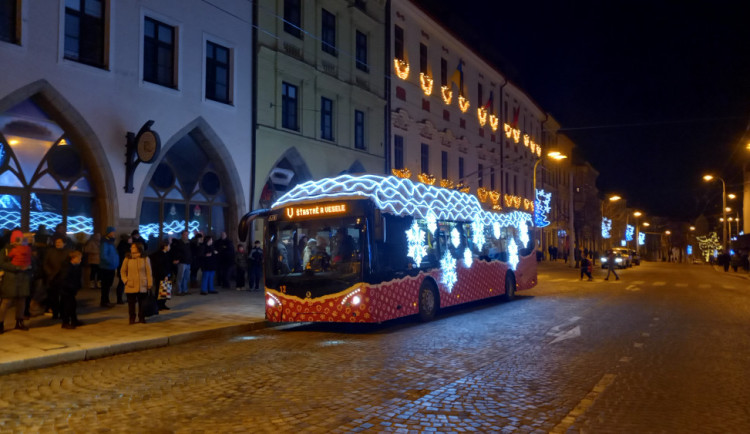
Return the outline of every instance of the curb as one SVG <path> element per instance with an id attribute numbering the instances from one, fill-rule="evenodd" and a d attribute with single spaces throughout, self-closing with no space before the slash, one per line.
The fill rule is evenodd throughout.
<path id="1" fill-rule="evenodd" d="M 139 351 L 181 344 L 209 338 L 230 336 L 271 327 L 265 319 L 249 323 L 183 333 L 174 335 L 116 344 L 99 347 L 69 351 L 32 358 L 8 362 L 0 364 L 0 376 L 58 365 L 90 360 Z"/>

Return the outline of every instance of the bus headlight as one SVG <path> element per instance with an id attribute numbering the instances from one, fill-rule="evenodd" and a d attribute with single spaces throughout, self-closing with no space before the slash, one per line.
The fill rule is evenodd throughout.
<path id="1" fill-rule="evenodd" d="M 357 295 L 353 297 L 351 301 L 353 306 L 356 306 L 360 304 L 361 300 L 360 296 Z"/>
<path id="2" fill-rule="evenodd" d="M 269 297 L 267 301 L 267 305 L 270 307 L 275 307 L 276 303 L 274 299 Z"/>

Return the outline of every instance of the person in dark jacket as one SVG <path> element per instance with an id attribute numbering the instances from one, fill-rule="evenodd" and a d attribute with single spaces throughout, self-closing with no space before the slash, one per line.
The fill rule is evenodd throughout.
<path id="1" fill-rule="evenodd" d="M 113 306 L 110 302 L 109 293 L 114 281 L 116 270 L 119 266 L 119 257 L 114 244 L 115 238 L 115 228 L 110 226 L 106 228 L 105 235 L 100 244 L 100 262 L 99 266 L 101 279 L 101 292 L 100 307 L 110 308 Z"/>
<path id="2" fill-rule="evenodd" d="M 121 270 L 122 264 L 132 249 L 130 247 L 133 242 L 133 238 L 126 235 L 128 234 L 121 234 L 119 242 L 117 246 L 118 259 L 117 276 L 121 276 Z M 116 304 L 125 304 L 124 295 L 124 285 L 122 279 L 119 279 L 116 291 Z M 141 251 L 144 251 L 142 243 L 136 243 L 141 247 Z"/>
<path id="3" fill-rule="evenodd" d="M 48 289 L 47 294 L 47 307 L 52 310 L 53 319 L 59 318 L 60 314 L 60 291 L 59 282 L 55 282 L 54 280 L 64 263 L 69 260 L 69 253 L 71 250 L 65 247 L 65 243 L 63 238 L 57 237 L 54 240 L 54 246 L 47 251 L 44 260 L 43 267 L 46 280 L 46 285 Z"/>
<path id="4" fill-rule="evenodd" d="M 260 241 L 255 240 L 253 249 L 249 252 L 249 256 L 248 260 L 250 264 L 249 273 L 249 290 L 258 290 L 262 276 L 263 270 L 263 251 L 260 245 Z"/>
<path id="5" fill-rule="evenodd" d="M 182 231 L 180 239 L 173 240 L 171 250 L 172 263 L 177 265 L 177 277 L 176 281 L 177 291 L 176 295 L 181 296 L 189 294 L 189 290 L 191 271 L 193 260 L 192 251 L 189 242 L 189 234 L 187 230 Z"/>
<path id="6" fill-rule="evenodd" d="M 235 255 L 235 278 L 236 290 L 240 291 L 244 290 L 246 278 L 248 274 L 248 257 L 243 243 L 239 243 Z"/>
<path id="7" fill-rule="evenodd" d="M 207 236 L 204 243 L 205 244 L 202 257 L 202 272 L 201 295 L 211 294 L 215 294 L 219 293 L 214 289 L 214 277 L 218 261 L 218 251 L 215 247 L 211 236 Z"/>
<path id="8" fill-rule="evenodd" d="M 220 238 L 216 240 L 215 247 L 218 252 L 217 277 L 218 285 L 224 288 L 230 288 L 230 275 L 234 266 L 234 257 L 235 255 L 233 242 L 227 238 L 227 232 L 221 232 Z"/>
<path id="9" fill-rule="evenodd" d="M 190 284 L 193 288 L 198 286 L 197 277 L 197 272 L 201 269 L 203 256 L 204 243 L 203 234 L 196 231 L 193 238 L 190 242 L 189 246 L 191 250 L 191 254 L 193 259 L 190 270 Z"/>
<path id="10" fill-rule="evenodd" d="M 82 253 L 78 251 L 69 251 L 68 259 L 62 266 L 57 274 L 52 280 L 53 284 L 60 288 L 61 308 L 62 328 L 67 329 L 73 329 L 84 324 L 77 319 L 77 303 L 75 298 L 81 286 L 81 269 Z"/>
<path id="11" fill-rule="evenodd" d="M 158 298 L 160 284 L 163 281 L 171 279 L 172 267 L 172 259 L 170 253 L 170 242 L 165 240 L 160 242 L 158 250 L 150 255 L 151 266 L 155 293 Z M 166 306 L 167 298 L 159 298 L 157 303 L 158 303 L 159 310 L 170 310 L 170 308 Z"/>
<path id="12" fill-rule="evenodd" d="M 0 268 L 4 273 L 0 287 L 0 322 L 0 333 L 2 335 L 7 309 L 15 304 L 16 314 L 16 322 L 15 329 L 24 331 L 28 331 L 28 327 L 24 323 L 24 316 L 25 298 L 29 296 L 30 288 L 32 254 L 31 249 L 24 241 L 23 233 L 19 230 L 14 230 L 10 237 L 10 244 L 6 244 L 0 251 Z"/>

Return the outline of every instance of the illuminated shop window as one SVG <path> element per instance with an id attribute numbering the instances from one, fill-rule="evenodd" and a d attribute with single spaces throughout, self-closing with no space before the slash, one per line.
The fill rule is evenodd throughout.
<path id="1" fill-rule="evenodd" d="M 66 223 L 68 234 L 93 234 L 93 193 L 88 179 L 89 175 L 76 144 L 68 137 L 62 127 L 53 120 L 33 101 L 25 100 L 0 115 L 0 229 L 12 229 L 18 227 L 26 231 L 36 231 L 39 225 L 45 225 L 50 232 L 59 223 Z"/>

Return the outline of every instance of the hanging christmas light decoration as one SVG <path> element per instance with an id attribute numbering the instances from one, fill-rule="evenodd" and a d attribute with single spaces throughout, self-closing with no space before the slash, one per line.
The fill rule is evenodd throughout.
<path id="1" fill-rule="evenodd" d="M 521 225 L 519 238 L 522 244 L 522 247 L 525 248 L 528 246 L 529 239 L 528 226 L 524 224 L 522 225 Z"/>
<path id="2" fill-rule="evenodd" d="M 468 247 L 464 250 L 463 259 L 463 263 L 466 268 L 470 268 L 473 262 L 473 258 L 472 253 Z"/>
<path id="3" fill-rule="evenodd" d="M 489 119 L 490 125 L 493 132 L 497 132 L 499 125 L 499 119 L 496 115 L 492 114 L 490 114 Z"/>
<path id="4" fill-rule="evenodd" d="M 408 168 L 405 168 L 401 169 L 392 169 L 391 171 L 393 175 L 399 177 L 399 178 L 408 179 L 411 177 L 411 172 Z"/>
<path id="5" fill-rule="evenodd" d="M 450 105 L 452 101 L 452 90 L 447 86 L 441 86 L 441 95 L 443 100 L 446 105 Z"/>
<path id="6" fill-rule="evenodd" d="M 488 113 L 484 108 L 480 107 L 478 108 L 477 109 L 477 113 L 480 126 L 485 126 L 485 125 L 487 121 Z"/>
<path id="7" fill-rule="evenodd" d="M 612 225 L 612 220 L 605 217 L 603 217 L 602 222 L 602 227 L 601 229 L 603 238 L 608 239 L 610 238 L 611 227 Z"/>
<path id="8" fill-rule="evenodd" d="M 499 192 L 493 190 L 489 192 L 490 199 L 493 205 L 493 209 L 501 209 L 501 207 L 499 203 L 500 196 Z"/>
<path id="9" fill-rule="evenodd" d="M 484 233 L 484 225 L 480 220 L 476 220 L 471 223 L 472 233 L 472 240 L 477 249 L 477 250 L 481 251 L 486 240 Z"/>
<path id="10" fill-rule="evenodd" d="M 517 264 L 519 263 L 518 248 L 517 244 L 516 244 L 514 239 L 511 238 L 508 247 L 508 254 L 509 258 L 508 262 L 513 270 L 516 270 Z"/>
<path id="11" fill-rule="evenodd" d="M 534 211 L 534 225 L 540 228 L 547 227 L 550 223 L 548 217 L 551 210 L 551 192 L 546 192 L 542 189 L 537 189 L 536 194 L 536 201 Z"/>
<path id="12" fill-rule="evenodd" d="M 426 220 L 428 229 L 432 235 L 433 234 L 434 234 L 437 228 L 437 217 L 434 212 L 430 210 L 427 215 Z"/>
<path id="13" fill-rule="evenodd" d="M 464 97 L 463 95 L 459 95 L 458 101 L 461 112 L 465 113 L 468 109 L 470 105 L 470 104 L 469 100 Z"/>
<path id="14" fill-rule="evenodd" d="M 703 256 L 706 262 L 709 262 L 710 257 L 714 252 L 722 247 L 716 232 L 712 232 L 707 236 L 700 236 L 696 237 Z"/>
<path id="15" fill-rule="evenodd" d="M 641 245 L 645 245 L 645 240 L 646 234 L 642 232 L 639 232 L 638 237 L 638 244 Z"/>
<path id="16" fill-rule="evenodd" d="M 454 247 L 454 248 L 458 248 L 460 244 L 461 240 L 460 238 L 460 234 L 456 228 L 454 227 L 451 232 L 451 242 Z"/>
<path id="17" fill-rule="evenodd" d="M 537 146 L 536 151 L 537 156 L 541 158 L 542 150 L 540 146 Z"/>
<path id="18" fill-rule="evenodd" d="M 410 68 L 409 63 L 405 61 L 400 59 L 394 58 L 394 65 L 396 74 L 400 79 L 405 80 L 409 77 Z"/>
<path id="19" fill-rule="evenodd" d="M 627 225 L 626 227 L 625 238 L 626 241 L 632 241 L 634 236 L 635 227 L 631 225 Z"/>
<path id="20" fill-rule="evenodd" d="M 523 142 L 525 147 L 529 147 L 530 143 L 530 136 L 527 134 L 523 134 Z"/>
<path id="21" fill-rule="evenodd" d="M 407 256 L 413 258 L 418 268 L 419 267 L 424 257 L 427 254 L 425 240 L 425 232 L 420 229 L 416 220 L 414 220 L 410 229 L 406 231 L 407 239 Z"/>
<path id="22" fill-rule="evenodd" d="M 429 76 L 428 76 L 421 72 L 420 75 L 420 82 L 423 92 L 426 96 L 430 96 L 432 92 L 433 88 L 433 82 L 434 80 Z"/>
<path id="23" fill-rule="evenodd" d="M 518 129 L 514 129 L 513 132 L 513 139 L 515 143 L 519 143 L 521 131 Z"/>
<path id="24" fill-rule="evenodd" d="M 500 239 L 501 233 L 501 227 L 499 222 L 493 222 L 493 234 L 495 239 Z"/>
<path id="25" fill-rule="evenodd" d="M 442 274 L 441 277 L 441 282 L 446 288 L 449 293 L 451 292 L 453 287 L 457 281 L 456 261 L 447 249 L 440 261 Z"/>
<path id="26" fill-rule="evenodd" d="M 434 175 L 432 175 L 424 173 L 420 173 L 418 176 L 418 180 L 423 183 L 428 185 L 432 185 L 435 183 L 436 179 Z"/>
<path id="27" fill-rule="evenodd" d="M 477 195 L 481 203 L 482 202 L 486 202 L 488 195 L 488 191 L 482 187 L 481 187 L 477 189 Z"/>

